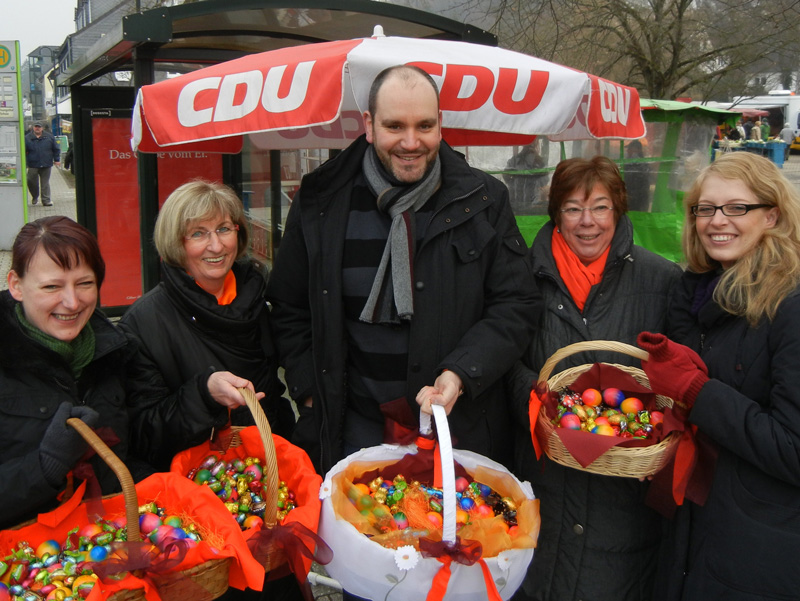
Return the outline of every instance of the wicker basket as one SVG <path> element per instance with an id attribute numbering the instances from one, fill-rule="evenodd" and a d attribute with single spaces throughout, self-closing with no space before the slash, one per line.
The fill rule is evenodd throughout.
<path id="1" fill-rule="evenodd" d="M 228 590 L 229 558 L 211 560 L 197 566 L 184 570 L 173 576 L 166 575 L 158 579 L 159 593 L 163 601 L 184 601 L 188 599 L 195 601 L 210 601 L 219 597 Z M 128 541 L 138 542 L 142 539 L 139 527 L 138 498 L 133 480 L 127 467 L 95 433 L 92 429 L 81 420 L 76 418 L 68 418 L 67 423 L 74 428 L 109 466 L 118 478 L 121 484 L 125 507 Z M 117 591 L 108 598 L 112 601 L 145 601 L 145 589 L 138 589 Z"/>
<path id="2" fill-rule="evenodd" d="M 243 396 L 252 415 L 264 448 L 264 474 L 267 480 L 263 492 L 263 499 L 269 509 L 278 506 L 279 481 L 277 457 L 270 424 L 254 393 L 247 388 L 239 388 L 240 392 Z M 288 561 L 281 547 L 270 548 L 265 565 L 263 563 L 266 573 Z M 274 528 L 278 522 L 276 511 L 265 511 L 263 516 L 264 528 Z M 232 427 L 233 437 L 231 441 L 231 447 L 239 446 L 241 442 L 238 433 L 243 427 Z"/>
<path id="3" fill-rule="evenodd" d="M 564 466 L 596 474 L 611 476 L 640 478 L 651 476 L 657 472 L 669 461 L 676 450 L 680 437 L 680 433 L 672 432 L 656 444 L 638 447 L 614 446 L 584 468 L 569 452 L 562 442 L 543 404 L 536 425 L 536 434 L 550 459 Z M 587 341 L 569 345 L 559 350 L 550 357 L 539 372 L 539 384 L 546 382 L 551 391 L 560 391 L 572 384 L 579 376 L 590 369 L 593 364 L 586 364 L 566 369 L 551 377 L 551 373 L 559 361 L 577 353 L 591 351 L 615 351 L 643 360 L 648 360 L 648 353 L 636 347 L 615 341 Z M 630 375 L 640 384 L 649 388 L 649 382 L 644 372 L 638 368 L 615 364 L 611 365 Z M 673 400 L 661 395 L 656 395 L 656 405 L 660 409 L 672 408 Z"/>

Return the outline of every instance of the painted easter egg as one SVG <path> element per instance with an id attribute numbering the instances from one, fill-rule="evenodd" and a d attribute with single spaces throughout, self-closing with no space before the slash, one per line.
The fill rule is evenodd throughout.
<path id="1" fill-rule="evenodd" d="M 43 559 L 47 556 L 53 556 L 57 555 L 61 552 L 61 548 L 58 542 L 54 540 L 47 540 L 39 544 L 35 552 L 36 556 Z"/>
<path id="2" fill-rule="evenodd" d="M 584 391 L 581 396 L 581 399 L 584 405 L 591 407 L 595 407 L 600 405 L 603 399 L 603 398 L 599 390 L 593 388 L 589 388 Z"/>
<path id="3" fill-rule="evenodd" d="M 628 397 L 622 401 L 620 407 L 623 413 L 627 414 L 632 413 L 637 413 L 644 409 L 644 405 L 642 401 L 635 397 Z"/>
<path id="4" fill-rule="evenodd" d="M 625 397 L 624 393 L 620 390 L 616 388 L 607 388 L 602 392 L 603 400 L 607 406 L 616 408 L 620 406 Z"/>
<path id="5" fill-rule="evenodd" d="M 139 519 L 139 523 L 140 529 L 142 533 L 148 535 L 154 530 L 162 524 L 162 522 L 158 515 L 153 513 L 147 512 L 141 515 Z"/>
<path id="6" fill-rule="evenodd" d="M 580 418 L 576 415 L 572 413 L 565 413 L 559 421 L 559 426 L 563 428 L 575 430 L 579 430 L 581 426 L 581 422 Z"/>

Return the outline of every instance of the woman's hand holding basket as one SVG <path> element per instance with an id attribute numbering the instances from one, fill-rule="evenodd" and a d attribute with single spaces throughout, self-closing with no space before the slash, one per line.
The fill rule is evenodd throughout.
<path id="1" fill-rule="evenodd" d="M 643 332 L 637 338 L 638 345 L 649 353 L 649 360 L 642 360 L 642 367 L 648 378 L 653 390 L 672 399 L 690 409 L 702 387 L 708 380 L 708 370 L 704 362 L 696 352 L 685 346 L 669 340 L 665 335 Z"/>

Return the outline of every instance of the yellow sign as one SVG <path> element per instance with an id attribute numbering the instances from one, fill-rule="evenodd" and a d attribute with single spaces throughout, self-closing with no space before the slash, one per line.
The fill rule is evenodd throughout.
<path id="1" fill-rule="evenodd" d="M 0 68 L 5 67 L 9 64 L 10 60 L 11 60 L 12 54 L 7 47 L 0 45 Z"/>

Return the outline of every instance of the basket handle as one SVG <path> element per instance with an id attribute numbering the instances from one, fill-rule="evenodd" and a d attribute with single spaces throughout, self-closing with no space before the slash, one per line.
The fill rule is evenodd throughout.
<path id="1" fill-rule="evenodd" d="M 75 429 L 112 470 L 120 482 L 125 503 L 128 541 L 139 542 L 141 538 L 139 526 L 138 499 L 133 479 L 127 467 L 85 422 L 78 418 L 67 418 L 66 423 Z"/>
<path id="2" fill-rule="evenodd" d="M 563 359 L 577 353 L 588 351 L 613 351 L 622 353 L 644 361 L 649 360 L 649 354 L 645 351 L 637 347 L 625 343 L 614 341 L 594 340 L 574 343 L 557 350 L 544 364 L 539 372 L 538 383 L 544 383 L 549 379 L 556 365 Z"/>
<path id="3" fill-rule="evenodd" d="M 456 543 L 456 508 L 455 471 L 452 444 L 445 408 L 441 405 L 430 404 L 436 424 L 442 472 L 443 504 L 443 531 L 442 538 L 445 543 Z M 432 431 L 431 420 L 431 414 L 420 412 L 420 433 L 429 435 Z"/>
<path id="4" fill-rule="evenodd" d="M 271 429 L 268 419 L 256 398 L 255 393 L 247 388 L 239 388 L 253 417 L 263 445 L 265 454 L 264 471 L 267 482 L 264 488 L 264 501 L 267 505 L 263 516 L 263 520 L 266 527 L 271 528 L 277 524 L 277 513 L 278 491 L 279 485 L 276 452 Z"/>

